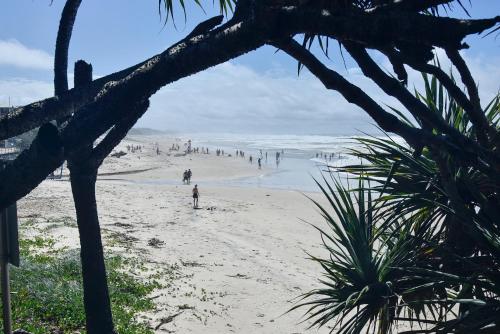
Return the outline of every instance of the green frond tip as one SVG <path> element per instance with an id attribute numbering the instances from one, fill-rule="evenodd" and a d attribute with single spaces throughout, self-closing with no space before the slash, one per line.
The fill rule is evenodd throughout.
<path id="1" fill-rule="evenodd" d="M 183 13 L 185 21 L 187 19 L 187 15 L 186 0 L 177 0 L 179 1 L 171 0 L 158 0 L 158 10 L 160 17 L 165 13 L 165 21 L 168 21 L 169 18 L 174 21 L 174 10 L 177 4 L 179 6 Z M 219 9 L 221 14 L 227 15 L 229 13 L 234 11 L 236 0 L 219 0 L 218 3 Z M 205 11 L 202 2 L 199 0 L 192 0 L 193 3 L 204 11 Z M 215 6 L 215 0 L 211 3 Z"/>

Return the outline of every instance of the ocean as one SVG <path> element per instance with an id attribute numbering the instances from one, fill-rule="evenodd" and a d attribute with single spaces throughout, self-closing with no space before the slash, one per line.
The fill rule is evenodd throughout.
<path id="1" fill-rule="evenodd" d="M 359 163 L 358 159 L 349 155 L 349 150 L 358 146 L 354 138 L 359 136 L 293 135 L 258 135 L 219 133 L 220 134 L 209 133 L 205 134 L 187 134 L 180 136 L 183 140 L 191 139 L 194 147 L 208 147 L 213 154 L 216 149 L 224 150 L 225 154 L 235 156 L 236 150 L 245 152 L 245 160 L 252 156 L 257 169 L 257 158 L 262 155 L 263 173 L 258 176 L 216 182 L 216 185 L 246 187 L 254 187 L 295 190 L 307 192 L 316 192 L 321 191 L 313 179 L 322 180 L 323 176 L 330 179 L 329 167 L 342 166 Z M 279 163 L 276 163 L 276 152 L 280 153 Z M 341 176 L 344 182 L 346 178 Z"/>

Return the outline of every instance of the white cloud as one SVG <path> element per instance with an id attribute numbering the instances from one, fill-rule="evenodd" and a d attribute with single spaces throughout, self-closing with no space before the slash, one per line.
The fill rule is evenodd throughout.
<path id="1" fill-rule="evenodd" d="M 298 79 L 294 72 L 273 71 L 266 73 L 259 73 L 247 67 L 229 62 L 170 85 L 161 90 L 152 98 L 150 109 L 139 123 L 140 126 L 181 131 L 225 131 L 236 131 L 278 133 L 295 133 L 352 134 L 357 130 L 370 131 L 374 122 L 364 111 L 346 101 L 339 93 L 327 90 L 318 80 L 305 70 Z M 479 86 L 483 103 L 487 103 L 499 89 L 500 57 L 469 57 L 466 52 L 464 56 Z M 347 69 L 338 65 L 336 70 L 358 86 L 382 106 L 389 105 L 404 110 L 399 102 L 383 93 L 371 80 L 363 76 L 359 68 L 353 67 Z M 414 71 L 409 71 L 410 78 L 409 89 L 423 90 L 422 76 Z M 390 71 L 393 67 L 380 55 L 376 57 L 383 68 Z M 442 62 L 444 70 L 449 68 L 449 63 Z"/>
<path id="2" fill-rule="evenodd" d="M 11 66 L 22 68 L 45 70 L 51 70 L 53 67 L 53 57 L 45 51 L 36 49 L 29 48 L 18 41 L 13 39 L 9 40 L 0 40 L 0 65 Z"/>
<path id="3" fill-rule="evenodd" d="M 337 92 L 326 90 L 320 81 L 304 70 L 299 78 L 293 73 L 259 73 L 247 67 L 229 62 L 162 88 L 152 99 L 150 109 L 138 124 L 143 126 L 181 131 L 234 131 L 280 133 L 335 133 L 340 134 L 351 133 L 356 129 L 367 130 L 372 122 L 363 111 L 345 101 Z M 365 86 L 370 86 L 362 76 L 353 74 L 352 77 L 365 82 Z"/>
<path id="4" fill-rule="evenodd" d="M 20 106 L 49 97 L 53 95 L 53 84 L 50 82 L 32 80 L 21 78 L 12 78 L 4 80 L 0 80 L 0 106 L 8 106 L 9 98 L 12 106 Z"/>

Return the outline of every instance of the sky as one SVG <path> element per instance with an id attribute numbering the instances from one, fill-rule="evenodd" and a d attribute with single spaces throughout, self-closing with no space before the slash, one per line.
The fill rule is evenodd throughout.
<path id="1" fill-rule="evenodd" d="M 318 80 L 305 70 L 297 77 L 297 63 L 282 52 L 268 46 L 167 86 L 151 97 L 151 107 L 138 122 L 138 126 L 180 133 L 215 132 L 274 134 L 303 134 L 346 135 L 374 131 L 373 121 L 360 109 L 346 102 L 338 93 L 326 90 Z M 76 22 L 69 52 L 69 65 L 81 58 L 93 64 L 95 77 L 106 75 L 137 63 L 160 52 L 189 33 L 195 25 L 209 17 L 219 13 L 210 0 L 204 1 L 204 11 L 188 0 L 187 21 L 178 9 L 174 27 L 172 19 L 165 25 L 164 17 L 158 14 L 158 0 L 83 0 Z M 16 0 L 2 0 L 0 7 L 0 106 L 19 106 L 53 95 L 53 57 L 59 18 L 65 0 Z M 500 35 L 485 36 L 471 37 L 465 41 L 472 47 L 463 53 L 479 85 L 484 103 L 498 92 L 500 87 Z M 332 47 L 330 59 L 322 58 L 327 64 L 367 92 L 379 103 L 399 107 L 398 103 L 385 95 L 369 80 L 361 75 L 359 68 L 348 57 L 344 63 L 336 47 Z M 500 15 L 500 0 L 472 0 L 472 6 L 464 2 L 472 18 L 482 18 Z M 422 87 L 418 73 L 410 73 L 410 86 Z M 375 59 L 383 68 L 390 69 L 390 64 L 380 55 L 374 54 Z M 465 12 L 457 7 L 451 15 L 466 18 Z M 437 52 L 444 59 L 443 52 Z"/>

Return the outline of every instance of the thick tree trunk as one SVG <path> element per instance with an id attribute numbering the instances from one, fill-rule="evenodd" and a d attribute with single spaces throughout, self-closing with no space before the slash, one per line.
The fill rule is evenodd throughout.
<path id="1" fill-rule="evenodd" d="M 95 187 L 99 164 L 92 156 L 93 144 L 86 146 L 68 158 L 68 167 L 70 171 L 70 178 L 78 225 L 81 250 L 81 258 L 84 298 L 84 305 L 86 317 L 86 328 L 88 334 L 108 334 L 113 333 L 113 323 L 104 258 L 100 227 L 97 209 Z M 92 81 L 92 66 L 82 61 L 78 61 L 75 65 L 75 77 L 74 81 L 75 87 L 81 87 Z"/>
<path id="2" fill-rule="evenodd" d="M 104 258 L 99 221 L 98 217 L 95 190 L 95 185 L 97 173 L 97 169 L 92 166 L 88 166 L 85 161 L 77 161 L 73 160 L 70 165 L 71 175 L 71 183 L 77 218 L 81 249 L 81 258 L 84 294 L 84 303 L 86 318 L 86 326 L 88 334 L 106 334 L 113 333 L 113 324 Z"/>

